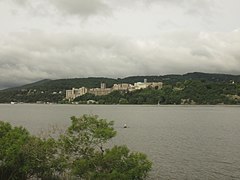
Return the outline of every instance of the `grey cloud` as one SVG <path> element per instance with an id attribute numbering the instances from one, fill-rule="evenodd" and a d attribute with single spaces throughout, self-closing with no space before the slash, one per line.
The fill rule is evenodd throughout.
<path id="1" fill-rule="evenodd" d="M 61 78 L 97 76 L 117 77 L 121 77 L 133 75 L 155 75 L 173 73 L 183 73 L 195 71 L 212 72 L 235 73 L 240 74 L 240 32 L 220 33 L 189 33 L 183 32 L 173 33 L 164 33 L 154 39 L 143 39 L 145 40 L 124 37 L 114 36 L 107 34 L 98 35 L 89 33 L 72 34 L 62 33 L 56 34 L 38 33 L 12 33 L 7 37 L 0 40 L 0 88 L 6 86 L 23 84 L 42 79 L 49 78 L 55 79 Z"/>
<path id="2" fill-rule="evenodd" d="M 215 0 L 190 0 L 192 1 L 186 0 L 146 0 L 147 2 L 154 3 L 164 3 L 165 5 L 172 6 L 176 6 L 183 9 L 185 13 L 190 15 L 205 16 L 203 17 L 208 16 L 209 19 L 209 17 L 214 11 L 215 4 Z"/>
<path id="3" fill-rule="evenodd" d="M 12 0 L 13 2 L 19 5 L 25 5 L 31 1 L 27 0 Z"/>
<path id="4" fill-rule="evenodd" d="M 192 1 L 186 0 L 133 0 L 130 2 L 127 0 L 121 0 L 121 2 L 118 2 L 119 4 L 126 5 L 126 6 L 130 4 L 135 4 L 135 5 L 140 2 L 144 3 L 145 4 L 151 5 L 156 4 L 160 4 L 168 6 L 177 6 L 181 7 L 184 6 L 190 8 L 188 9 L 192 9 L 192 8 L 196 10 L 203 9 L 208 9 L 214 6 L 216 1 L 217 0 L 190 0 Z M 117 0 L 113 0 L 116 1 L 117 3 Z"/>
<path id="5" fill-rule="evenodd" d="M 19 6 L 28 8 L 31 10 L 28 12 L 35 14 L 42 14 L 38 12 L 44 11 L 44 12 L 56 10 L 61 14 L 68 15 L 75 15 L 83 17 L 87 17 L 95 15 L 107 15 L 111 14 L 111 9 L 108 5 L 104 0 L 43 0 L 39 1 L 23 0 L 11 0 L 11 3 L 12 2 Z M 0 0 L 1 1 L 10 2 L 7 0 Z"/>
<path id="6" fill-rule="evenodd" d="M 158 4 L 171 7 L 172 6 L 182 8 L 186 14 L 197 15 L 202 15 L 200 16 L 209 15 L 212 11 L 216 0 L 190 0 L 192 1 L 186 0 L 130 0 L 132 1 L 124 0 L 120 0 L 122 1 L 116 0 L 44 0 L 37 2 L 38 1 L 22 0 L 11 0 L 19 5 L 26 6 L 34 9 L 34 11 L 30 11 L 37 14 L 37 11 L 42 11 L 42 7 L 52 11 L 54 7 L 57 11 L 66 15 L 75 15 L 83 17 L 87 17 L 95 15 L 104 15 L 104 16 L 112 14 L 114 10 L 119 7 L 131 8 L 135 7 L 140 3 L 151 6 L 152 5 Z M 41 6 L 37 6 L 36 4 L 42 4 Z M 8 0 L 1 0 L 6 1 Z"/>
<path id="7" fill-rule="evenodd" d="M 185 13 L 191 15 L 196 15 L 202 17 L 204 17 L 206 21 L 207 20 L 209 21 L 211 20 L 211 16 L 215 13 L 215 1 L 213 0 L 193 0 L 188 6 L 186 2 L 185 3 L 186 8 L 187 6 Z"/>
<path id="8" fill-rule="evenodd" d="M 151 6 L 159 5 L 165 8 L 168 8 L 170 12 L 172 8 L 173 11 L 176 11 L 172 7 L 180 9 L 183 13 L 183 14 L 188 16 L 199 17 L 203 20 L 207 22 L 211 22 L 212 17 L 216 12 L 217 10 L 216 3 L 218 1 L 214 0 L 141 0 L 143 3 L 148 5 Z M 137 2 L 140 2 L 136 0 L 134 0 Z"/>
<path id="9" fill-rule="evenodd" d="M 98 14 L 105 15 L 110 13 L 110 9 L 106 3 L 102 0 L 69 0 L 50 0 L 51 3 L 59 10 L 67 14 L 77 15 L 86 16 L 96 15 Z"/>
<path id="10" fill-rule="evenodd" d="M 198 48 L 200 49 L 196 49 L 192 50 L 191 54 L 194 56 L 197 56 L 205 58 L 211 58 L 212 56 L 210 52 L 205 48 Z"/>

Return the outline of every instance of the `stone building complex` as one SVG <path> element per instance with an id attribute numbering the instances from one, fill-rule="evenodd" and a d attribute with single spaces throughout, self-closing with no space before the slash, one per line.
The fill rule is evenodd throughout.
<path id="1" fill-rule="evenodd" d="M 148 88 L 148 87 L 152 88 L 161 89 L 163 85 L 163 83 L 161 82 L 147 82 L 146 78 L 145 80 L 144 78 L 144 82 L 140 82 L 134 83 L 134 85 L 126 83 L 118 84 L 114 84 L 112 88 L 106 88 L 106 84 L 102 82 L 100 88 L 91 88 L 89 89 L 85 87 L 77 88 L 72 88 L 72 90 L 66 90 L 66 99 L 71 100 L 75 99 L 75 98 L 83 95 L 87 93 L 93 94 L 97 96 L 101 96 L 106 95 L 114 91 L 131 91 Z"/>

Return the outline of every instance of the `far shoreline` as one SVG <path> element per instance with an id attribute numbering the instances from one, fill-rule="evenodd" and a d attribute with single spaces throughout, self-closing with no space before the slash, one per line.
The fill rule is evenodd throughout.
<path id="1" fill-rule="evenodd" d="M 49 106 L 53 105 L 62 106 L 117 106 L 121 107 L 128 106 L 138 106 L 155 107 L 240 107 L 240 104 L 215 104 L 217 105 L 209 104 L 159 104 L 161 105 L 155 104 L 69 104 L 51 103 L 40 103 L 42 104 L 36 103 L 17 103 L 13 104 L 9 103 L 0 103 L 0 105 L 18 106 L 21 105 L 44 105 Z"/>

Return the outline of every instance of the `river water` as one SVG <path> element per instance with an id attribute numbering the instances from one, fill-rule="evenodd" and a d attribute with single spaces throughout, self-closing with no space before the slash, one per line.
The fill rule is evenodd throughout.
<path id="1" fill-rule="evenodd" d="M 34 134 L 38 134 L 42 131 L 48 131 L 49 127 L 52 126 L 65 129 L 70 123 L 70 117 L 74 115 L 79 116 L 85 114 L 96 114 L 103 118 L 115 121 L 115 128 L 117 131 L 117 137 L 110 141 L 111 145 L 117 144 L 119 145 L 126 144 L 132 151 L 139 151 L 147 154 L 149 159 L 153 162 L 153 169 L 150 175 L 149 179 L 191 179 L 208 179 L 225 180 L 240 179 L 240 106 L 147 106 L 115 105 L 48 105 L 26 104 L 20 104 L 12 105 L 2 104 L 0 107 L 0 119 L 11 123 L 15 125 L 21 125 L 25 127 Z M 123 129 L 123 124 L 127 124 L 129 128 Z"/>

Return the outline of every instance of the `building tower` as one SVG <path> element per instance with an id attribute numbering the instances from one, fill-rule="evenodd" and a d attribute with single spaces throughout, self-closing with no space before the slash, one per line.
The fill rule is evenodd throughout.
<path id="1" fill-rule="evenodd" d="M 106 83 L 101 83 L 101 89 L 105 89 L 106 87 Z"/>

